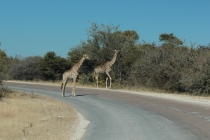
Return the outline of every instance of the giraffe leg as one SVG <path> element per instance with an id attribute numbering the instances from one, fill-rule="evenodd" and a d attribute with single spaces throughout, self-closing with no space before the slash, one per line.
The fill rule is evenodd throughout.
<path id="1" fill-rule="evenodd" d="M 72 96 L 76 96 L 75 92 L 76 82 L 76 76 L 75 78 L 74 76 L 73 81 L 72 94 Z"/>
<path id="2" fill-rule="evenodd" d="M 106 79 L 106 87 L 107 89 L 107 84 L 108 78 L 109 76 L 110 84 L 109 88 L 111 88 L 111 80 L 112 80 L 110 75 L 109 72 L 106 72 L 106 73 L 108 77 Z"/>
<path id="3" fill-rule="evenodd" d="M 111 88 L 112 79 L 110 75 L 109 80 L 110 78 L 110 87 L 108 88 Z"/>
<path id="4" fill-rule="evenodd" d="M 106 79 L 106 88 L 107 88 L 108 76 Z"/>
<path id="5" fill-rule="evenodd" d="M 65 97 L 65 88 L 68 81 L 68 79 L 64 79 L 66 80 L 63 80 L 62 87 L 62 97 Z"/>
<path id="6" fill-rule="evenodd" d="M 61 90 L 63 87 L 63 82 L 61 85 Z"/>
<path id="7" fill-rule="evenodd" d="M 96 86 L 98 89 L 98 80 L 99 74 L 97 72 L 95 77 L 96 81 Z"/>

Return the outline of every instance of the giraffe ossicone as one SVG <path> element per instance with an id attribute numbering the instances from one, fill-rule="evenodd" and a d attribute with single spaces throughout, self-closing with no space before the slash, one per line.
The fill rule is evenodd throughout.
<path id="1" fill-rule="evenodd" d="M 109 77 L 106 78 L 106 89 L 107 87 L 108 78 L 110 82 L 109 88 L 111 88 L 111 80 L 112 80 L 110 75 L 109 73 L 111 70 L 111 66 L 115 63 L 117 56 L 117 55 L 119 51 L 120 50 L 115 50 L 115 52 L 113 58 L 109 61 L 102 65 L 97 66 L 94 70 L 95 74 L 96 83 L 96 87 L 98 87 L 98 78 L 100 73 L 107 73 L 105 74 Z"/>
<path id="2" fill-rule="evenodd" d="M 65 88 L 67 83 L 69 79 L 73 79 L 72 95 L 72 96 L 76 96 L 75 91 L 76 84 L 76 80 L 78 75 L 78 71 L 81 66 L 86 58 L 87 59 L 89 60 L 90 59 L 88 55 L 89 54 L 84 54 L 83 56 L 77 64 L 73 65 L 73 67 L 69 70 L 65 71 L 63 74 L 63 81 L 61 85 L 62 93 L 63 98 L 65 95 Z"/>

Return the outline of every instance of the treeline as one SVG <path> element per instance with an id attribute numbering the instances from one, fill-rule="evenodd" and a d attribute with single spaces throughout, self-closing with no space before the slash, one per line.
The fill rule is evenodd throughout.
<path id="1" fill-rule="evenodd" d="M 183 41 L 172 34 L 163 33 L 159 36 L 160 46 L 155 43 L 138 42 L 140 38 L 136 31 L 127 30 L 125 31 L 121 31 L 118 26 L 108 25 L 98 25 L 94 23 L 88 30 L 88 38 L 86 41 L 82 41 L 78 46 L 69 50 L 66 58 L 58 57 L 55 52 L 47 52 L 44 57 L 38 56 L 34 56 L 23 58 L 17 56 L 15 57 L 8 57 L 4 51 L 0 50 L 0 79 L 31 80 L 45 80 L 56 81 L 62 79 L 62 75 L 65 70 L 70 69 L 72 65 L 78 62 L 85 53 L 89 54 L 91 59 L 89 61 L 85 61 L 79 71 L 80 74 L 77 81 L 82 84 L 88 84 L 95 85 L 93 69 L 98 65 L 102 64 L 111 59 L 114 53 L 114 50 L 119 50 L 116 62 L 112 67 L 111 75 L 113 80 L 112 88 L 133 88 L 131 87 L 139 88 L 158 89 L 171 92 L 184 92 L 196 95 L 210 95 L 210 45 L 206 46 L 185 46 Z M 106 75 L 104 74 L 99 76 L 99 86 L 104 87 Z"/>

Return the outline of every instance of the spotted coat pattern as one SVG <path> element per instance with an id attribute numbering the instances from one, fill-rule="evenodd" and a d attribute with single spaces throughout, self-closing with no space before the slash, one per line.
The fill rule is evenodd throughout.
<path id="1" fill-rule="evenodd" d="M 106 89 L 107 87 L 107 82 L 109 78 L 110 82 L 109 88 L 111 88 L 111 77 L 109 73 L 111 70 L 111 66 L 115 63 L 117 56 L 117 55 L 119 51 L 120 50 L 115 50 L 115 53 L 112 59 L 104 64 L 102 65 L 97 66 L 94 70 L 95 74 L 96 83 L 96 87 L 98 87 L 98 78 L 100 73 L 107 73 L 105 74 L 109 77 L 106 78 Z"/>
<path id="2" fill-rule="evenodd" d="M 74 65 L 71 69 L 64 72 L 63 75 L 63 81 L 61 85 L 62 93 L 63 98 L 65 95 L 65 88 L 67 83 L 69 79 L 73 79 L 72 95 L 72 96 L 76 96 L 75 91 L 76 84 L 76 80 L 78 75 L 78 71 L 81 66 L 83 63 L 85 59 L 89 59 L 89 56 L 87 54 L 83 55 L 83 56 L 78 63 Z"/>

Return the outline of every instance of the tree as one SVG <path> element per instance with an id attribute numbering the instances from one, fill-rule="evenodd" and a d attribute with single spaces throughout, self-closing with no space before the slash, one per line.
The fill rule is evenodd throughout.
<path id="1" fill-rule="evenodd" d="M 6 57 L 7 57 L 5 52 L 4 51 L 0 49 L 0 86 L 2 84 L 2 80 L 5 78 L 5 74 L 6 68 L 5 67 L 6 61 Z M 1 46 L 1 41 L 0 44 Z"/>
<path id="2" fill-rule="evenodd" d="M 170 44 L 176 46 L 182 45 L 183 43 L 183 41 L 182 41 L 175 36 L 174 37 L 173 33 L 170 34 L 164 33 L 159 36 L 159 41 L 162 41 L 166 44 Z"/>
<path id="3" fill-rule="evenodd" d="M 68 52 L 68 60 L 72 65 L 77 62 L 84 53 L 88 53 L 90 57 L 90 60 L 85 62 L 86 64 L 83 65 L 80 70 L 81 73 L 90 74 L 90 72 L 93 73 L 93 69 L 97 66 L 103 64 L 111 59 L 114 53 L 114 50 L 119 50 L 119 54 L 118 55 L 117 60 L 113 66 L 112 65 L 112 69 L 111 73 L 113 81 L 122 81 L 123 78 L 128 74 L 130 66 L 135 62 L 135 58 L 137 55 L 136 43 L 139 38 L 137 32 L 129 30 L 123 31 L 119 31 L 119 26 L 109 25 L 98 25 L 94 22 L 91 27 L 87 30 L 88 32 L 89 37 L 88 37 L 87 41 L 82 41 L 81 44 L 72 49 Z M 104 75 L 99 75 L 102 76 Z"/>
<path id="4" fill-rule="evenodd" d="M 41 57 L 37 56 L 33 56 L 35 57 L 27 57 L 21 60 L 14 66 L 12 68 L 10 73 L 13 79 L 20 80 L 35 80 L 40 79 L 40 73 L 38 68 Z"/>
<path id="5" fill-rule="evenodd" d="M 58 80 L 62 78 L 62 76 L 63 72 L 69 68 L 69 64 L 66 59 L 63 58 L 59 56 L 57 56 L 55 52 L 47 52 L 44 57 L 40 60 L 39 69 L 41 76 L 42 76 L 41 79 L 46 80 Z"/>
<path id="6" fill-rule="evenodd" d="M 139 39 L 139 35 L 135 32 L 137 31 L 127 30 L 123 32 L 124 35 L 130 38 L 133 38 L 131 39 L 135 42 Z"/>

